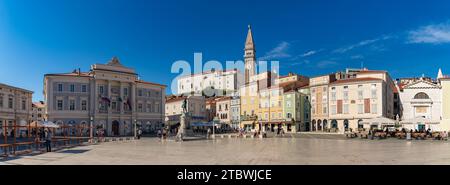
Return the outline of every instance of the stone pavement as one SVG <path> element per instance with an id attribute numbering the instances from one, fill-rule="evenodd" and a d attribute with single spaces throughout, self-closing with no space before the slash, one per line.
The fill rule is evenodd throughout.
<path id="1" fill-rule="evenodd" d="M 211 165 L 218 164 L 222 165 L 227 164 L 233 165 L 238 164 L 246 165 L 273 164 L 392 164 L 450 164 L 450 143 L 442 141 L 409 141 L 393 139 L 381 140 L 339 139 L 327 139 L 296 137 L 289 138 L 273 138 L 259 139 L 228 138 L 212 140 L 200 140 L 180 142 L 168 141 L 161 142 L 158 138 L 143 138 L 142 140 L 121 142 L 112 142 L 86 146 L 82 146 L 60 151 L 33 156 L 20 156 L 14 159 L 0 162 L 0 164 L 19 164 L 72 165 L 103 164 L 107 165 L 118 164 L 129 164 L 134 165 L 151 164 L 184 164 L 191 165 L 202 164 Z"/>

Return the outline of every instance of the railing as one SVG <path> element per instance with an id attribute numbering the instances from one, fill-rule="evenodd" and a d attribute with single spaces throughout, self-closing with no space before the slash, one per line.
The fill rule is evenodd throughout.
<path id="1" fill-rule="evenodd" d="M 41 125 L 28 123 L 27 125 L 18 125 L 17 126 L 15 122 L 14 125 L 7 124 L 3 124 L 0 135 L 0 156 L 6 158 L 11 155 L 19 155 L 25 153 L 33 153 L 37 152 L 40 153 L 45 152 L 45 138 L 44 129 L 50 130 L 53 135 L 51 142 L 52 148 L 59 149 L 70 147 L 82 144 L 93 140 L 90 136 L 91 128 L 85 125 L 77 125 L 71 126 L 67 125 L 63 125 L 58 128 L 48 128 Z"/>

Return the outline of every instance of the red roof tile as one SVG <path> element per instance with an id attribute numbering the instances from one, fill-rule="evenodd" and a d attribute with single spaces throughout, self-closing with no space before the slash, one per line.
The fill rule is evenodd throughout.
<path id="1" fill-rule="evenodd" d="M 331 83 L 330 83 L 331 85 L 336 84 L 342 84 L 351 83 L 358 82 L 375 81 L 382 81 L 382 79 L 376 78 L 372 78 L 369 77 L 365 78 L 354 78 L 348 79 L 338 80 Z"/>

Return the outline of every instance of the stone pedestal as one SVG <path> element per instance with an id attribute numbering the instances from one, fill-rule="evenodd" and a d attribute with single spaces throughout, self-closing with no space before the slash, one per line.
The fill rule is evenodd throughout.
<path id="1" fill-rule="evenodd" d="M 194 133 L 190 126 L 190 117 L 188 114 L 184 113 L 182 113 L 182 114 L 180 117 L 180 127 L 178 128 L 178 132 L 176 138 L 177 141 L 183 141 L 185 137 L 194 137 Z"/>

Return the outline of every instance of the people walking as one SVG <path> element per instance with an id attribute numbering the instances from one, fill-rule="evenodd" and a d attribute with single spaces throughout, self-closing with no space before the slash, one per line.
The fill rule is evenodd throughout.
<path id="1" fill-rule="evenodd" d="M 142 134 L 142 130 L 140 129 L 138 129 L 138 139 L 140 140 Z"/>
<path id="2" fill-rule="evenodd" d="M 51 152 L 51 144 L 52 134 L 50 130 L 49 129 L 45 129 L 44 134 L 45 132 L 46 150 L 47 152 Z"/>

